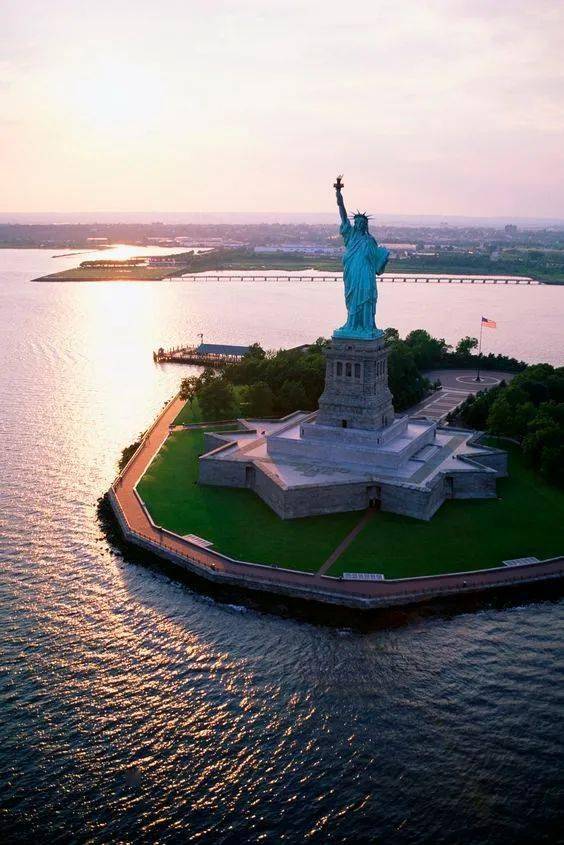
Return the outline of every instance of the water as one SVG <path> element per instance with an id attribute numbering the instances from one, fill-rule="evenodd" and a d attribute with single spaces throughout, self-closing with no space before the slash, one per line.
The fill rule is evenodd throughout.
<path id="1" fill-rule="evenodd" d="M 225 605 L 176 582 L 159 570 L 138 565 L 110 548 L 96 518 L 96 498 L 109 486 L 120 450 L 148 425 L 188 368 L 153 366 L 151 351 L 158 346 L 193 340 L 201 330 L 207 340 L 293 345 L 327 332 L 343 316 L 338 285 L 204 285 L 196 283 L 30 284 L 28 278 L 77 262 L 71 257 L 53 259 L 44 251 L 0 251 L 2 496 L 1 512 L 2 552 L 0 619 L 0 827 L 5 841 L 314 842 L 474 843 L 557 842 L 562 800 L 561 694 L 564 609 L 558 600 L 453 615 L 410 613 L 370 632 L 320 626 L 267 613 L 232 599 Z M 421 325 L 452 340 L 471 332 L 481 313 L 498 320 L 499 330 L 488 334 L 490 346 L 530 360 L 560 361 L 563 289 L 384 287 L 381 294 L 382 321 L 405 331 Z"/>

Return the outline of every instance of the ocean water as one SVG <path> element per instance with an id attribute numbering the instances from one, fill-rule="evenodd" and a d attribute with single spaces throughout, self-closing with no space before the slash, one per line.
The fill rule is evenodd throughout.
<path id="1" fill-rule="evenodd" d="M 32 277 L 77 263 L 40 250 L 0 251 L 1 366 L 0 641 L 0 828 L 4 842 L 73 842 L 372 843 L 553 843 L 561 841 L 564 606 L 556 590 L 543 601 L 434 612 L 419 610 L 384 618 L 360 629 L 352 622 L 327 626 L 244 602 L 237 596 L 219 601 L 113 548 L 97 519 L 96 501 L 111 483 L 120 450 L 148 425 L 190 367 L 154 366 L 151 353 L 157 347 L 198 340 L 248 342 L 257 339 L 271 347 L 295 345 L 330 331 L 343 317 L 338 284 L 253 283 L 31 284 Z M 561 363 L 564 288 L 381 287 L 379 323 L 405 331 L 422 326 L 453 341 L 474 331 L 482 314 L 498 321 L 498 330 L 487 333 L 488 347 L 524 358 Z"/>

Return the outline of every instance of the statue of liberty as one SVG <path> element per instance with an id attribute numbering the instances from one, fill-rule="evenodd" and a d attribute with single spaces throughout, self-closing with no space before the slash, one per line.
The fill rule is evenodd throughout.
<path id="1" fill-rule="evenodd" d="M 376 328 L 375 319 L 377 296 L 376 276 L 382 274 L 389 259 L 389 251 L 384 247 L 379 246 L 368 230 L 368 215 L 358 212 L 354 216 L 352 226 L 348 218 L 342 195 L 342 177 L 338 176 L 334 185 L 341 219 L 340 231 L 346 248 L 343 258 L 343 269 L 345 293 L 345 299 L 348 315 L 346 323 L 334 331 L 333 337 L 370 340 L 382 336 L 383 332 Z"/>

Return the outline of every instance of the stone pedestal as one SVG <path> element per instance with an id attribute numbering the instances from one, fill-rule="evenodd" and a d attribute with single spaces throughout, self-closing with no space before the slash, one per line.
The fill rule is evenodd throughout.
<path id="1" fill-rule="evenodd" d="M 435 441 L 436 423 L 429 421 L 418 421 L 417 425 L 410 424 L 408 417 L 398 417 L 391 425 L 377 430 L 368 430 L 319 425 L 318 421 L 311 423 L 303 422 L 298 430 L 269 434 L 266 439 L 267 453 L 274 458 L 305 462 L 314 465 L 353 468 L 367 472 L 387 471 L 396 472 L 417 453 Z"/>
<path id="2" fill-rule="evenodd" d="M 391 393 L 388 387 L 388 375 L 387 368 L 388 350 L 383 337 L 372 340 L 357 340 L 341 338 L 334 338 L 326 352 L 326 366 L 325 389 L 319 401 L 318 425 L 345 428 L 362 429 L 374 431 L 390 425 L 394 420 L 394 412 Z"/>

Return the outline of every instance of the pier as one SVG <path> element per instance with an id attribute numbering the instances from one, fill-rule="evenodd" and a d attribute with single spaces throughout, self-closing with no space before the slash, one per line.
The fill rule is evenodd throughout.
<path id="1" fill-rule="evenodd" d="M 539 281 L 529 277 L 507 276 L 428 274 L 397 274 L 385 273 L 378 277 L 378 283 L 412 284 L 458 284 L 507 285 L 541 285 Z M 334 282 L 342 280 L 342 273 L 319 273 L 319 275 L 305 274 L 294 275 L 286 273 L 270 274 L 256 273 L 217 273 L 187 274 L 177 278 L 187 281 L 220 282 Z"/>
<path id="2" fill-rule="evenodd" d="M 239 363 L 250 348 L 246 346 L 241 346 L 218 344 L 206 344 L 202 343 L 198 346 L 186 347 L 180 346 L 168 349 L 160 348 L 153 353 L 153 360 L 157 363 L 176 363 L 191 364 L 206 367 L 218 368 L 227 364 Z"/>

